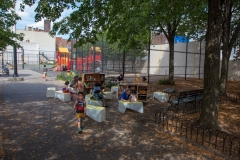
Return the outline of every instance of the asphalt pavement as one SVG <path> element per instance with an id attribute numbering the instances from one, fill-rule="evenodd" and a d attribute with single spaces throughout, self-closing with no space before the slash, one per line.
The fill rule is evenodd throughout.
<path id="1" fill-rule="evenodd" d="M 17 159 L 21 160 L 26 159 L 67 159 L 94 160 L 98 159 L 109 160 L 138 159 L 136 160 L 155 159 L 153 160 L 162 159 L 222 159 L 215 155 L 202 149 L 191 147 L 185 142 L 181 140 L 176 140 L 176 138 L 164 132 L 158 131 L 153 128 L 148 126 L 148 124 L 154 125 L 154 110 L 160 108 L 162 104 L 150 98 L 144 105 L 144 113 L 142 114 L 128 109 L 124 114 L 118 111 L 118 106 L 117 99 L 107 100 L 106 116 L 106 121 L 100 123 L 95 121 L 88 117 L 85 117 L 83 133 L 77 134 L 77 123 L 74 114 L 72 113 L 73 101 L 63 103 L 59 99 L 49 98 L 46 97 L 46 91 L 47 87 L 55 87 L 60 90 L 64 82 L 55 80 L 57 75 L 49 73 L 48 82 L 41 78 L 41 73 L 30 70 L 19 70 L 18 72 L 20 77 L 24 77 L 24 81 L 8 81 L 8 77 L 0 76 L 0 159 Z"/>

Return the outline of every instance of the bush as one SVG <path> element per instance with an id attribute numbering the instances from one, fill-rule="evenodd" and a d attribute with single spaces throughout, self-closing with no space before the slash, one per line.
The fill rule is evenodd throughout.
<path id="1" fill-rule="evenodd" d="M 118 83 L 110 81 L 107 81 L 105 84 L 106 89 L 107 88 L 111 88 L 113 86 L 117 86 L 118 84 Z"/>
<path id="2" fill-rule="evenodd" d="M 78 75 L 76 76 L 80 76 L 79 71 L 75 70 L 76 71 L 73 71 L 71 75 L 67 74 L 69 72 L 64 71 L 59 74 L 61 75 L 57 75 L 56 79 L 58 80 L 65 81 L 69 81 L 70 82 L 74 77 L 74 76 Z"/>
<path id="3" fill-rule="evenodd" d="M 157 84 L 160 85 L 171 85 L 170 82 L 170 80 L 168 79 L 163 79 L 159 80 Z M 175 85 L 175 83 L 172 84 Z"/>

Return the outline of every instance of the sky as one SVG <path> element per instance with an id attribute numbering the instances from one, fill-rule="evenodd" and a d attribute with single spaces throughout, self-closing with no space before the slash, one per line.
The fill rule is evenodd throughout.
<path id="1" fill-rule="evenodd" d="M 25 6 L 25 8 L 24 12 L 21 12 L 19 8 L 20 8 L 20 4 L 22 0 L 17 0 L 16 10 L 17 14 L 21 17 L 21 20 L 19 21 L 17 21 L 16 29 L 21 30 L 25 30 L 25 27 L 28 26 L 36 28 L 37 26 L 40 29 L 44 29 L 44 19 L 38 22 L 35 22 L 35 17 L 34 19 L 35 13 L 34 11 L 37 6 L 37 4 L 32 5 L 34 6 L 28 7 L 30 6 Z M 72 12 L 72 10 L 65 10 L 62 14 L 62 15 L 59 20 L 66 16 Z M 58 37 L 62 37 L 66 39 L 68 39 L 68 35 L 55 35 Z M 51 22 L 51 26 L 53 25 Z"/>

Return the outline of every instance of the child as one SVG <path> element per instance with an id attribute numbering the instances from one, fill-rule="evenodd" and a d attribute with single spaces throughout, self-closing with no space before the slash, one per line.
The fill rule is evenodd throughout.
<path id="1" fill-rule="evenodd" d="M 47 70 L 46 65 L 44 65 L 43 71 L 43 75 L 46 81 L 47 81 L 47 74 L 48 68 Z"/>
<path id="2" fill-rule="evenodd" d="M 67 81 L 66 80 L 65 84 L 62 89 L 63 93 L 70 93 L 71 101 L 73 99 L 73 95 L 72 92 L 70 92 L 68 88 L 69 82 Z"/>
<path id="3" fill-rule="evenodd" d="M 83 122 L 83 120 L 86 115 L 86 104 L 84 99 L 84 95 L 83 92 L 79 92 L 78 95 L 78 97 L 75 103 L 73 108 L 76 113 L 76 117 L 78 120 L 78 133 L 80 133 L 82 131 L 83 127 L 82 128 Z"/>
<path id="4" fill-rule="evenodd" d="M 80 77 L 79 76 L 77 85 L 78 87 L 78 92 L 83 92 L 83 86 L 82 77 Z"/>
<path id="5" fill-rule="evenodd" d="M 107 107 L 105 103 L 105 100 L 103 96 L 104 94 L 102 90 L 101 83 L 98 82 L 94 84 L 94 86 L 93 93 L 91 94 L 93 94 L 91 98 L 97 101 L 102 101 L 103 107 Z"/>
<path id="6" fill-rule="evenodd" d="M 130 97 L 131 102 L 137 102 L 138 100 L 138 98 L 135 91 L 132 91 L 132 93 Z"/>

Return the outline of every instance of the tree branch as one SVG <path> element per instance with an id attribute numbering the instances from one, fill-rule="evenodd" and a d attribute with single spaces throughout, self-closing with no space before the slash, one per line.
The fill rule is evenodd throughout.
<path id="1" fill-rule="evenodd" d="M 232 37 L 231 38 L 229 45 L 229 48 L 232 48 L 234 43 L 235 43 L 236 39 L 237 39 L 240 32 L 240 17 L 238 20 L 238 24 L 234 32 Z"/>
<path id="2" fill-rule="evenodd" d="M 161 24 L 160 27 L 167 39 L 169 39 L 169 36 L 162 26 Z"/>

